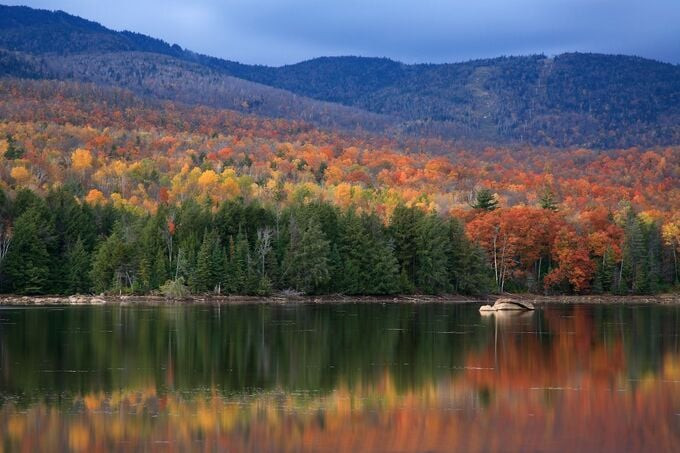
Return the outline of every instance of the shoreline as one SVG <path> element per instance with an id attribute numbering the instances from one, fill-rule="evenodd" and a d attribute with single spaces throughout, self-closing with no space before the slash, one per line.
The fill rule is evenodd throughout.
<path id="1" fill-rule="evenodd" d="M 624 296 L 610 295 L 557 295 L 551 296 L 528 294 L 515 294 L 493 295 L 485 297 L 471 297 L 453 294 L 437 295 L 358 296 L 329 295 L 317 296 L 310 296 L 277 294 L 269 296 L 192 296 L 180 299 L 169 299 L 162 296 L 144 295 L 139 296 L 131 295 L 116 296 L 112 295 L 80 295 L 64 296 L 52 295 L 38 296 L 0 295 L 0 306 L 99 306 L 103 305 L 124 306 L 169 306 L 212 305 L 250 305 L 254 304 L 275 305 L 356 303 L 377 304 L 397 303 L 408 304 L 423 304 L 434 303 L 451 304 L 474 303 L 485 304 L 501 298 L 507 298 L 531 301 L 534 305 L 559 304 L 623 304 L 627 305 L 644 304 L 680 305 L 680 293 L 672 294 Z"/>

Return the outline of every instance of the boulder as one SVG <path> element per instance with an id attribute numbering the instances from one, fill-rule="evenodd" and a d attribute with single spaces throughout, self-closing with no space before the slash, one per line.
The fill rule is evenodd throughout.
<path id="1" fill-rule="evenodd" d="M 506 298 L 500 298 L 492 305 L 485 305 L 480 308 L 480 312 L 507 311 L 505 310 L 535 310 L 534 304 L 529 301 L 525 301 Z"/>

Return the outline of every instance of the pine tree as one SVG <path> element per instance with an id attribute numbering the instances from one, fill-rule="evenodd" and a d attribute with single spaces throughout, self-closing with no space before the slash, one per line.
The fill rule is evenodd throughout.
<path id="1" fill-rule="evenodd" d="M 439 293 L 450 289 L 449 280 L 448 263 L 449 259 L 446 252 L 451 248 L 448 234 L 449 230 L 444 222 L 439 218 L 434 215 L 428 215 L 419 222 L 417 241 L 418 245 L 417 256 L 416 284 L 417 288 L 426 293 Z"/>
<path id="2" fill-rule="evenodd" d="M 226 293 L 233 294 L 239 292 L 239 282 L 236 255 L 236 245 L 233 236 L 230 236 L 228 241 L 227 258 L 224 264 L 224 269 L 223 276 L 224 286 L 223 291 Z"/>
<path id="3" fill-rule="evenodd" d="M 233 247 L 233 253 L 230 266 L 232 274 L 232 290 L 234 293 L 243 294 L 253 290 L 253 281 L 257 281 L 253 277 L 252 272 L 249 245 L 246 237 L 243 232 L 239 232 Z"/>
<path id="4" fill-rule="evenodd" d="M 130 239 L 126 240 L 124 236 L 123 228 L 118 224 L 118 228 L 99 246 L 94 256 L 92 267 L 90 274 L 93 286 L 96 292 L 104 292 L 112 290 L 118 292 L 127 292 L 133 289 L 136 282 L 136 275 L 135 271 L 136 267 L 134 258 L 135 254 L 136 246 Z"/>
<path id="5" fill-rule="evenodd" d="M 328 255 L 330 251 L 330 246 L 317 220 L 313 218 L 307 221 L 301 229 L 294 225 L 289 230 L 291 235 L 286 255 L 284 259 L 284 276 L 287 282 L 295 289 L 307 293 L 313 293 L 328 282 L 330 276 L 328 268 Z M 296 224 L 295 220 L 290 220 Z"/>
<path id="6" fill-rule="evenodd" d="M 556 197 L 554 193 L 551 188 L 548 187 L 544 189 L 539 198 L 539 204 L 542 209 L 546 209 L 552 211 L 558 211 L 558 204 L 556 200 Z"/>
<path id="7" fill-rule="evenodd" d="M 628 237 L 630 244 L 630 251 L 633 268 L 632 291 L 635 293 L 642 293 L 647 292 L 648 276 L 647 248 L 645 243 L 645 239 L 641 223 L 637 217 L 634 217 L 629 220 L 629 227 L 627 231 Z"/>
<path id="8" fill-rule="evenodd" d="M 593 284 L 593 291 L 599 293 L 608 292 L 614 290 L 614 276 L 616 264 L 614 260 L 614 253 L 611 247 L 606 249 L 601 260 L 598 261 L 597 266 L 594 283 Z"/>
<path id="9" fill-rule="evenodd" d="M 463 226 L 457 221 L 452 219 L 447 222 L 449 231 L 450 247 L 447 253 L 448 259 L 449 280 L 452 290 L 459 293 L 476 295 L 489 293 L 488 292 L 492 286 L 490 271 L 487 258 L 481 248 L 477 245 L 469 241 L 465 234 Z"/>
<path id="10" fill-rule="evenodd" d="M 369 270 L 367 255 L 370 254 L 368 240 L 360 218 L 353 210 L 349 210 L 342 218 L 341 223 L 340 243 L 339 252 L 342 265 L 341 269 L 339 287 L 341 292 L 348 294 L 359 294 L 366 293 L 368 289 L 366 284 L 369 279 L 367 274 Z"/>
<path id="11" fill-rule="evenodd" d="M 3 273 L 8 279 L 11 290 L 17 293 L 26 294 L 39 294 L 47 292 L 50 288 L 50 256 L 45 245 L 39 226 L 45 222 L 42 212 L 36 207 L 30 207 L 15 220 L 13 237 L 3 264 Z"/>
<path id="12" fill-rule="evenodd" d="M 388 239 L 382 222 L 376 214 L 362 216 L 364 243 L 363 256 L 361 261 L 363 265 L 362 294 L 392 294 L 399 291 L 399 266 L 394 253 L 393 245 Z"/>
<path id="13" fill-rule="evenodd" d="M 156 257 L 153 264 L 153 277 L 151 281 L 151 287 L 154 289 L 160 288 L 161 285 L 166 282 L 168 278 L 168 274 L 167 257 L 164 250 L 160 247 L 156 249 Z"/>
<path id="14" fill-rule="evenodd" d="M 399 266 L 393 251 L 393 246 L 389 243 L 382 239 L 376 241 L 371 253 L 370 271 L 369 274 L 372 284 L 367 286 L 366 294 L 393 294 L 399 292 L 400 288 L 399 281 Z"/>
<path id="15" fill-rule="evenodd" d="M 141 227 L 140 237 L 138 247 L 136 247 L 136 260 L 138 263 L 138 276 L 137 283 L 139 291 L 146 292 L 157 289 L 167 280 L 167 268 L 166 264 L 167 258 L 165 254 L 165 244 L 162 236 L 163 226 L 166 217 L 161 213 L 147 218 Z"/>
<path id="16" fill-rule="evenodd" d="M 207 232 L 206 232 L 197 255 L 196 266 L 190 276 L 189 283 L 190 289 L 195 293 L 203 293 L 208 291 L 211 289 L 213 277 L 212 266 L 212 247 L 213 245 Z"/>
<path id="17" fill-rule="evenodd" d="M 394 252 L 399 264 L 400 279 L 402 291 L 407 292 L 412 292 L 408 289 L 415 287 L 417 251 L 418 250 L 417 237 L 418 224 L 420 220 L 424 215 L 419 209 L 400 204 L 395 209 L 391 218 L 388 230 L 389 234 L 394 241 Z"/>
<path id="18" fill-rule="evenodd" d="M 471 206 L 475 209 L 490 211 L 496 210 L 498 206 L 498 202 L 496 199 L 494 193 L 489 189 L 485 188 L 477 191 L 475 203 Z"/>
<path id="19" fill-rule="evenodd" d="M 66 294 L 87 293 L 91 291 L 91 285 L 89 276 L 89 272 L 91 267 L 91 259 L 89 254 L 85 248 L 84 243 L 79 236 L 74 245 L 70 246 L 66 254 L 65 267 L 66 281 L 64 287 Z"/>

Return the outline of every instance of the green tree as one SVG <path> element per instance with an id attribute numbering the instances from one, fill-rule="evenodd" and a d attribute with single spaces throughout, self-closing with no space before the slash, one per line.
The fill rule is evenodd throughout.
<path id="1" fill-rule="evenodd" d="M 493 285 L 491 281 L 492 280 L 491 273 L 488 262 L 483 250 L 478 245 L 474 244 L 466 237 L 464 229 L 461 223 L 454 219 L 450 219 L 448 223 L 450 243 L 450 248 L 447 253 L 448 261 L 449 278 L 452 290 L 458 293 L 477 295 L 487 293 Z"/>
<path id="2" fill-rule="evenodd" d="M 424 214 L 420 209 L 399 204 L 395 209 L 391 218 L 388 233 L 394 242 L 394 252 L 399 265 L 400 281 L 400 291 L 405 292 L 411 292 L 415 286 L 417 253 L 418 247 L 417 239 L 418 233 L 418 225 Z"/>
<path id="3" fill-rule="evenodd" d="M 328 282 L 330 276 L 328 266 L 328 257 L 330 250 L 329 242 L 326 238 L 317 219 L 313 218 L 308 219 L 302 226 L 298 225 L 297 220 L 291 218 L 292 224 L 289 228 L 290 239 L 283 266 L 285 279 L 294 289 L 309 293 L 313 293 Z"/>
<path id="4" fill-rule="evenodd" d="M 554 211 L 558 211 L 558 203 L 555 195 L 551 188 L 547 187 L 542 192 L 539 197 L 539 206 L 543 209 Z"/>
<path id="5" fill-rule="evenodd" d="M 219 286 L 221 290 L 224 265 L 224 254 L 219 236 L 215 230 L 205 233 L 201 246 L 198 253 L 196 267 L 190 278 L 190 287 L 194 293 L 202 293 L 216 290 Z"/>
<path id="6" fill-rule="evenodd" d="M 492 211 L 498 208 L 498 202 L 494 194 L 491 190 L 487 188 L 483 188 L 477 192 L 475 201 L 472 207 L 476 209 L 488 211 Z"/>
<path id="7" fill-rule="evenodd" d="M 447 253 L 451 248 L 449 235 L 450 231 L 444 221 L 435 215 L 429 215 L 422 218 L 418 225 L 416 285 L 419 290 L 428 293 L 439 293 L 450 289 L 448 264 L 449 260 Z"/>
<path id="8" fill-rule="evenodd" d="M 4 158 L 8 160 L 21 159 L 25 153 L 25 149 L 18 144 L 11 134 L 7 134 L 6 137 L 7 145 L 7 149 L 4 154 Z"/>
<path id="9" fill-rule="evenodd" d="M 66 271 L 65 294 L 74 294 L 78 293 L 83 294 L 91 291 L 90 275 L 91 263 L 91 258 L 84 245 L 84 241 L 79 237 L 74 244 L 69 247 L 66 254 L 65 267 Z"/>
<path id="10" fill-rule="evenodd" d="M 94 256 L 92 268 L 90 275 L 92 280 L 92 284 L 96 292 L 104 292 L 112 290 L 119 292 L 128 292 L 132 290 L 136 279 L 134 255 L 135 257 L 135 244 L 129 240 L 129 236 L 127 240 L 119 225 L 118 230 L 113 232 L 103 243 L 101 243 Z"/>
<path id="11" fill-rule="evenodd" d="M 367 291 L 366 285 L 367 281 L 370 282 L 368 274 L 369 268 L 368 264 L 369 242 L 360 218 L 353 210 L 349 210 L 341 219 L 340 228 L 340 245 L 339 250 L 340 260 L 342 264 L 341 271 L 338 276 L 340 280 L 339 287 L 340 291 L 346 294 L 361 294 Z"/>
<path id="12" fill-rule="evenodd" d="M 50 288 L 50 256 L 47 250 L 44 239 L 39 228 L 45 221 L 44 217 L 38 207 L 31 207 L 18 217 L 14 226 L 13 238 L 3 263 L 3 274 L 8 278 L 11 291 L 23 294 L 41 294 L 47 292 Z"/>

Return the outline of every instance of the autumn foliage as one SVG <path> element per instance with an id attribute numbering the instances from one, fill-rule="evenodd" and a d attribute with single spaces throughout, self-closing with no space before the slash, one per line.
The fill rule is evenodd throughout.
<path id="1" fill-rule="evenodd" d="M 379 215 L 386 224 L 399 203 L 463 219 L 468 236 L 484 247 L 499 291 L 524 288 L 582 292 L 593 288 L 596 279 L 605 276 L 604 289 L 631 287 L 651 258 L 660 265 L 645 271 L 644 279 L 653 271 L 658 281 L 673 284 L 678 278 L 677 264 L 680 194 L 680 148 L 642 150 L 634 148 L 602 152 L 585 149 L 555 150 L 530 147 L 462 149 L 449 142 L 435 139 L 394 139 L 360 133 L 325 132 L 300 122 L 258 118 L 229 111 L 142 100 L 124 91 L 67 83 L 15 81 L 0 81 L 0 150 L 0 186 L 11 194 L 24 187 L 43 193 L 65 185 L 74 189 L 78 200 L 93 205 L 108 204 L 140 215 L 191 200 L 217 207 L 232 200 L 257 201 L 275 209 L 295 203 L 318 200 Z M 470 208 L 481 189 L 490 189 L 499 207 L 489 211 Z M 643 247 L 654 252 L 654 258 L 640 256 Z M 609 281 L 609 265 L 620 268 Z M 543 196 L 549 192 L 552 198 L 547 210 Z M 634 265 L 626 269 L 626 256 Z"/>

